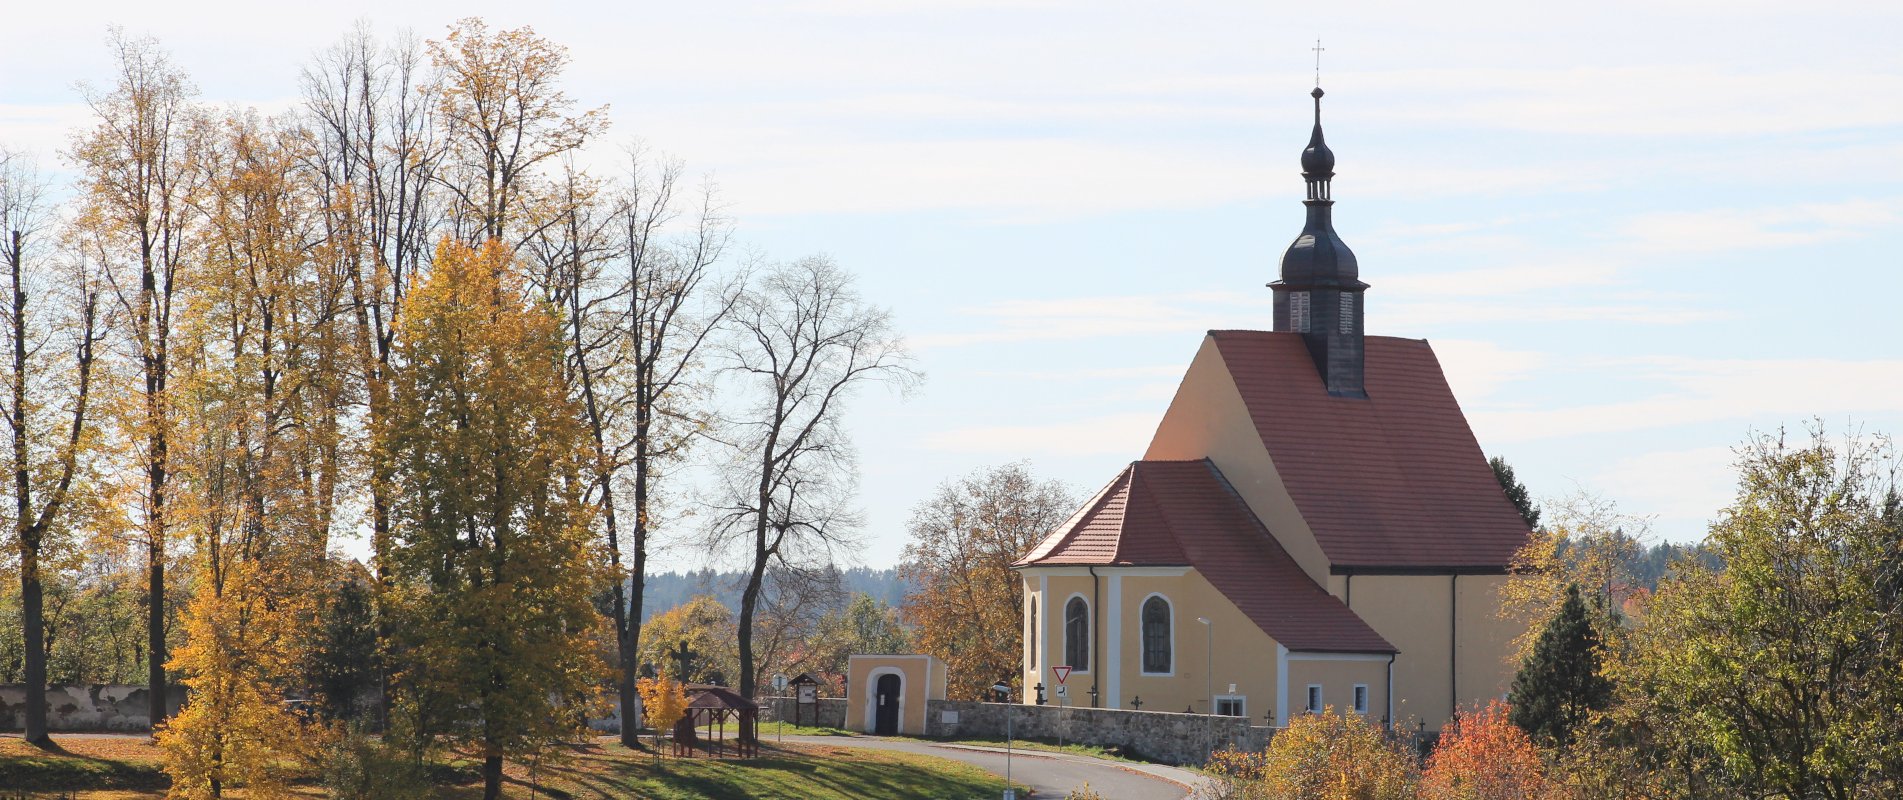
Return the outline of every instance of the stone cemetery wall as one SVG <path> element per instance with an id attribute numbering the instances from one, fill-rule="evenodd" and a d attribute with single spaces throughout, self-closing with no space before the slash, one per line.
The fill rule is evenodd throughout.
<path id="1" fill-rule="evenodd" d="M 1018 737 L 1123 749 L 1131 757 L 1176 764 L 1202 764 L 1209 752 L 1229 747 L 1252 752 L 1266 747 L 1274 729 L 1251 726 L 1248 718 L 1194 715 L 1181 713 L 948 701 L 930 701 L 927 717 L 927 736 L 1002 739 L 1006 736 L 1006 714 L 1010 715 L 1011 733 Z"/>
<path id="2" fill-rule="evenodd" d="M 800 724 L 844 729 L 846 710 L 846 700 L 842 698 L 819 698 L 815 706 L 796 710 L 797 703 L 795 696 L 762 698 L 763 710 L 763 721 L 769 714 L 771 719 L 793 722 L 798 711 Z"/>
<path id="3" fill-rule="evenodd" d="M 144 732 L 150 729 L 148 690 L 146 686 L 93 684 L 89 685 L 49 685 L 47 693 L 49 730 L 69 732 L 126 731 Z M 23 684 L 0 684 L 0 724 L 8 731 L 21 731 L 24 725 L 26 691 Z M 168 710 L 175 714 L 182 704 L 185 694 L 183 686 L 167 686 Z"/>

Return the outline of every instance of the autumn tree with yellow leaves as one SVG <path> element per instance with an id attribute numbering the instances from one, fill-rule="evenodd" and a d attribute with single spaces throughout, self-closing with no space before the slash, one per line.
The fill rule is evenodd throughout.
<path id="1" fill-rule="evenodd" d="M 942 658 L 948 665 L 948 697 L 975 701 L 990 698 L 990 686 L 1001 678 L 1012 680 L 1020 674 L 1022 579 L 1009 568 L 1074 511 L 1075 500 L 1061 483 L 1038 479 L 1023 462 L 978 471 L 946 483 L 915 509 L 909 525 L 911 535 L 900 569 L 915 587 L 903 604 L 904 617 L 914 626 L 913 643 L 922 651 Z"/>
<path id="2" fill-rule="evenodd" d="M 664 672 L 653 678 L 640 678 L 635 685 L 642 699 L 647 720 L 654 733 L 656 748 L 660 746 L 663 733 L 671 729 L 685 714 L 689 701 L 683 684 Z"/>
<path id="3" fill-rule="evenodd" d="M 599 618 L 589 599 L 600 586 L 599 552 L 591 546 L 590 513 L 577 478 L 589 453 L 588 437 L 563 381 L 561 331 L 556 311 L 531 300 L 511 251 L 495 241 L 476 249 L 448 239 L 438 248 L 429 277 L 413 288 L 406 304 L 398 348 L 406 368 L 396 374 L 394 406 L 377 439 L 393 463 L 397 520 L 385 570 L 393 584 L 401 667 L 395 677 L 400 730 L 419 748 L 438 740 L 473 752 L 482 759 L 486 798 L 499 797 L 503 758 L 528 755 L 575 731 L 573 707 L 591 695 L 601 674 L 588 643 Z"/>

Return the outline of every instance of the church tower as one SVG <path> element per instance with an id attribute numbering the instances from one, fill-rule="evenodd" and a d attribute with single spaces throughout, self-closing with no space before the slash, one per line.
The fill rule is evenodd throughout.
<path id="1" fill-rule="evenodd" d="M 1318 86 L 1311 94 L 1315 102 L 1315 122 L 1309 144 L 1300 157 L 1307 188 L 1305 228 L 1282 256 L 1280 278 L 1269 285 L 1274 294 L 1273 331 L 1301 333 L 1331 397 L 1365 398 L 1363 301 L 1367 285 L 1359 280 L 1356 258 L 1332 227 L 1330 186 L 1335 159 L 1324 141 L 1320 118 L 1320 103 L 1324 93 Z"/>

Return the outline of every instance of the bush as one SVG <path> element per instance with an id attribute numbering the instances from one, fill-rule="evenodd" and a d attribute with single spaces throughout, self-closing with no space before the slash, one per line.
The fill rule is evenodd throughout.
<path id="1" fill-rule="evenodd" d="M 414 759 L 358 729 L 353 728 L 342 732 L 326 745 L 321 770 L 321 781 L 329 797 L 345 800 L 423 800 L 433 795 L 426 770 Z"/>
<path id="2" fill-rule="evenodd" d="M 1425 800 L 1529 800 L 1550 796 L 1551 788 L 1540 755 L 1527 733 L 1511 722 L 1509 709 L 1497 700 L 1482 710 L 1457 717 L 1443 734 L 1429 759 L 1421 784 L 1421 797 Z"/>
<path id="3" fill-rule="evenodd" d="M 1231 749 L 1216 753 L 1207 767 L 1215 779 L 1202 795 L 1213 800 L 1410 800 L 1416 780 L 1413 760 L 1402 747 L 1357 715 L 1341 715 L 1329 710 L 1319 715 L 1305 715 L 1292 719 L 1288 728 L 1276 735 L 1263 753 L 1242 753 Z"/>

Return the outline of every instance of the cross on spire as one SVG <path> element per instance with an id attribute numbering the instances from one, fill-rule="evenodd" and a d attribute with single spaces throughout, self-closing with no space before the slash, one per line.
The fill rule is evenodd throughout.
<path id="1" fill-rule="evenodd" d="M 1316 77 L 1315 83 L 1319 87 L 1319 76 L 1321 61 L 1321 54 L 1326 50 L 1321 45 L 1321 41 L 1318 37 L 1316 41 L 1316 46 L 1312 49 L 1316 55 L 1316 63 L 1315 67 Z"/>

